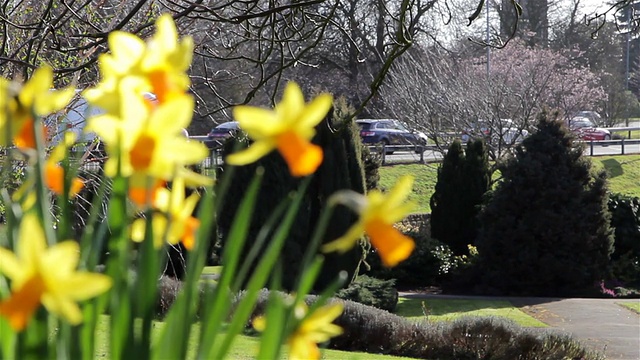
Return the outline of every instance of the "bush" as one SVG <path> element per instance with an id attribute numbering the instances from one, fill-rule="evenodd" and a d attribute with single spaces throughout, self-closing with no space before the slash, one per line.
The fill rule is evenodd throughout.
<path id="1" fill-rule="evenodd" d="M 482 318 L 476 317 L 460 318 L 451 322 L 442 322 L 412 321 L 377 308 L 346 300 L 332 300 L 344 302 L 344 310 L 341 316 L 336 319 L 335 323 L 343 328 L 343 334 L 331 340 L 328 347 L 339 350 L 374 353 L 425 359 L 473 359 L 512 360 L 567 359 L 600 360 L 605 358 L 601 355 L 586 349 L 577 341 L 569 336 L 546 331 L 524 329 L 509 320 L 491 317 Z M 252 317 L 263 313 L 269 293 L 265 290 L 261 293 Z M 308 295 L 306 299 L 307 304 L 313 303 L 318 297 Z"/>
<path id="2" fill-rule="evenodd" d="M 442 243 L 429 237 L 426 233 L 409 230 L 403 230 L 404 234 L 414 239 L 416 246 L 412 254 L 403 262 L 393 268 L 387 268 L 382 265 L 377 254 L 373 251 L 369 251 L 366 259 L 369 269 L 366 273 L 371 276 L 382 279 L 395 279 L 399 288 L 412 288 L 437 285 L 440 280 L 440 271 L 441 263 L 436 254 L 436 250 Z"/>
<path id="3" fill-rule="evenodd" d="M 398 301 L 398 292 L 395 286 L 395 280 L 382 280 L 364 275 L 359 275 L 346 289 L 342 289 L 335 294 L 337 298 L 354 301 L 362 304 L 371 306 L 391 312 L 395 311 Z"/>
<path id="4" fill-rule="evenodd" d="M 608 203 L 608 207 L 611 214 L 611 225 L 614 229 L 614 251 L 611 256 L 611 270 L 613 278 L 626 284 L 640 287 L 640 198 L 636 197 L 631 197 L 620 194 L 611 194 Z"/>
<path id="5" fill-rule="evenodd" d="M 527 296 L 582 296 L 595 294 L 594 283 L 606 277 L 613 240 L 613 231 L 610 226 L 610 214 L 607 207 L 606 177 L 604 173 L 593 174 L 590 160 L 583 156 L 583 145 L 574 142 L 575 138 L 560 122 L 542 112 L 537 125 L 537 131 L 527 138 L 516 148 L 514 157 L 507 160 L 500 168 L 502 179 L 492 193 L 491 199 L 478 215 L 481 225 L 477 244 L 482 282 L 475 288 L 479 293 Z"/>

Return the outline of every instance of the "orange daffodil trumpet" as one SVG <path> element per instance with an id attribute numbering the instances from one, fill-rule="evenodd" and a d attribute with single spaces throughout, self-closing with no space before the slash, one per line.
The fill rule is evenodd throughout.
<path id="1" fill-rule="evenodd" d="M 327 252 L 346 252 L 354 246 L 364 233 L 368 235 L 373 246 L 379 254 L 384 265 L 391 268 L 408 257 L 415 247 L 414 241 L 397 230 L 393 225 L 404 218 L 415 208 L 415 204 L 405 201 L 412 189 L 413 179 L 410 175 L 401 178 L 386 196 L 378 190 L 373 190 L 365 196 L 352 192 L 339 192 L 334 195 L 334 201 L 342 203 L 355 209 L 360 215 L 359 221 L 350 228 L 344 236 L 322 246 L 322 251 Z"/>
<path id="2" fill-rule="evenodd" d="M 321 94 L 306 105 L 301 89 L 297 84 L 290 82 L 285 88 L 282 101 L 271 110 L 250 106 L 236 106 L 233 110 L 233 114 L 240 126 L 254 142 L 247 149 L 228 156 L 226 160 L 231 165 L 245 165 L 256 161 L 273 150 L 277 149 L 288 165 L 291 175 L 298 177 L 305 176 L 313 173 L 323 161 L 323 153 L 320 147 L 309 142 L 315 134 L 315 127 L 326 116 L 332 105 L 333 97 L 329 94 Z"/>
<path id="3" fill-rule="evenodd" d="M 35 71 L 30 79 L 22 86 L 4 79 L 0 79 L 0 110 L 0 146 L 8 146 L 7 139 L 11 139 L 18 148 L 25 149 L 35 149 L 35 124 L 33 116 L 45 116 L 62 109 L 67 105 L 74 95 L 74 89 L 70 87 L 58 91 L 51 90 L 53 82 L 53 71 L 50 67 L 45 65 Z"/>
<path id="4" fill-rule="evenodd" d="M 178 177 L 173 183 L 171 192 L 165 188 L 159 188 L 155 191 L 152 206 L 158 210 L 151 218 L 153 230 L 154 242 L 155 247 L 158 248 L 162 245 L 163 238 L 166 233 L 166 241 L 173 246 L 181 241 L 187 250 L 193 249 L 195 242 L 195 235 L 201 221 L 191 216 L 199 200 L 199 196 L 196 192 L 185 199 L 185 190 L 184 179 Z M 132 239 L 137 242 L 144 241 L 146 219 L 137 219 L 132 226 Z"/>
<path id="5" fill-rule="evenodd" d="M 65 175 L 63 167 L 59 163 L 65 156 L 67 151 L 75 142 L 76 138 L 75 134 L 71 132 L 64 133 L 64 141 L 61 143 L 55 146 L 45 164 L 45 182 L 48 188 L 57 195 L 63 194 L 64 190 L 64 179 Z M 84 186 L 84 182 L 77 177 L 72 179 L 69 191 L 70 197 L 75 197 Z"/>
<path id="6" fill-rule="evenodd" d="M 71 240 L 62 242 L 47 248 L 45 237 L 42 226 L 35 215 L 29 212 L 25 214 L 21 221 L 16 254 L 4 248 L 0 248 L 0 272 L 11 279 L 11 285 L 12 291 L 10 297 L 0 302 L 0 315 L 8 319 L 10 324 L 17 332 L 24 329 L 41 303 L 49 312 L 59 315 L 71 324 L 79 324 L 82 320 L 82 314 L 76 302 L 88 299 L 107 291 L 111 285 L 111 280 L 108 276 L 75 270 L 79 262 L 80 251 L 78 243 Z"/>
<path id="7" fill-rule="evenodd" d="M 304 302 L 296 305 L 294 312 L 296 319 L 300 321 L 297 327 L 289 337 L 287 343 L 289 346 L 289 360 L 310 360 L 319 359 L 321 355 L 317 344 L 325 342 L 329 340 L 333 337 L 341 335 L 343 332 L 342 328 L 332 323 L 343 312 L 343 303 L 335 303 L 323 306 L 317 309 L 312 313 L 308 315 L 308 309 Z M 253 319 L 253 327 L 259 331 L 264 331 L 267 325 L 264 317 L 260 316 Z"/>

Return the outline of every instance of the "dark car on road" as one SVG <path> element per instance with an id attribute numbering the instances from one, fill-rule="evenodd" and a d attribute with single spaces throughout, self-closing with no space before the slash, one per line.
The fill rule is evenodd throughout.
<path id="1" fill-rule="evenodd" d="M 386 145 L 427 145 L 427 140 L 425 135 L 416 131 L 412 131 L 406 128 L 403 124 L 396 120 L 392 119 L 361 119 L 356 121 L 360 128 L 360 135 L 364 144 L 369 144 L 373 145 L 377 144 Z M 394 151 L 387 151 L 388 154 Z"/>
<path id="2" fill-rule="evenodd" d="M 226 140 L 237 135 L 240 131 L 239 123 L 235 121 L 231 121 L 229 122 L 221 123 L 212 129 L 207 135 L 207 139 L 204 143 L 210 148 L 217 148 L 222 146 Z"/>

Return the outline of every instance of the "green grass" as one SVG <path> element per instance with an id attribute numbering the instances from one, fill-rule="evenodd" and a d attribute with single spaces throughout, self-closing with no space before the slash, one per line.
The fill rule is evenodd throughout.
<path id="1" fill-rule="evenodd" d="M 625 307 L 630 309 L 640 314 L 640 301 L 630 301 L 628 302 L 619 302 L 618 304 Z"/>
<path id="2" fill-rule="evenodd" d="M 434 191 L 437 178 L 437 170 L 438 164 L 400 164 L 398 165 L 384 166 L 380 168 L 380 187 L 384 190 L 390 189 L 398 178 L 404 175 L 412 175 L 415 177 L 414 190 L 408 199 L 419 204 L 415 212 L 430 212 L 429 200 Z M 640 197 L 640 155 L 629 155 L 621 156 L 604 156 L 591 158 L 593 164 L 594 170 L 604 169 L 607 173 L 609 177 L 609 188 L 611 192 Z"/>
<path id="3" fill-rule="evenodd" d="M 396 314 L 410 319 L 429 321 L 450 321 L 463 316 L 476 316 L 483 317 L 492 316 L 506 318 L 512 320 L 519 325 L 525 327 L 548 327 L 544 323 L 530 316 L 514 306 L 508 301 L 484 300 L 446 299 L 424 299 L 400 298 L 396 310 Z"/>
<path id="4" fill-rule="evenodd" d="M 255 359 L 257 355 L 259 347 L 259 338 L 250 336 L 239 335 L 234 339 L 234 343 L 226 357 L 229 359 L 244 360 Z M 380 360 L 409 359 L 411 358 L 390 356 L 357 352 L 350 352 L 326 349 L 322 350 L 323 356 L 321 358 L 331 360 L 340 360 L 344 359 L 353 360 L 369 360 L 367 359 Z M 96 354 L 95 359 L 109 359 L 110 355 L 108 345 L 108 341 L 110 328 L 108 315 L 102 315 L 99 320 L 96 330 Z M 200 323 L 196 323 L 192 327 L 187 355 L 187 359 L 194 359 L 196 354 L 197 341 L 200 331 Z M 153 322 L 152 341 L 157 341 L 165 324 L 164 322 Z M 288 351 L 286 344 L 283 349 L 283 355 Z M 285 354 L 281 358 L 286 359 Z"/>

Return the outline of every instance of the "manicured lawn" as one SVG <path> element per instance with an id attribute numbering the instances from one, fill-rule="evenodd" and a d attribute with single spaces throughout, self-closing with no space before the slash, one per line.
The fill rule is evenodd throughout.
<path id="1" fill-rule="evenodd" d="M 227 355 L 228 359 L 244 360 L 255 359 L 259 348 L 259 338 L 248 336 L 240 335 L 235 338 L 234 343 Z M 411 358 L 390 356 L 357 352 L 350 352 L 324 349 L 322 359 L 349 360 L 386 360 L 409 359 Z M 108 339 L 109 335 L 109 317 L 105 315 L 101 316 L 96 332 L 96 339 L 97 339 L 95 359 L 109 359 Z M 188 352 L 187 359 L 191 359 L 195 358 L 196 344 L 200 330 L 200 324 L 196 323 L 192 327 Z M 161 322 L 154 322 L 152 336 L 153 341 L 158 339 L 166 323 Z M 286 355 L 287 347 L 283 348 L 283 354 Z M 286 356 L 281 357 L 286 360 Z"/>
<path id="2" fill-rule="evenodd" d="M 629 301 L 627 302 L 619 302 L 618 304 L 622 306 L 626 307 L 640 314 L 640 301 Z"/>
<path id="3" fill-rule="evenodd" d="M 409 199 L 417 203 L 418 207 L 414 212 L 430 212 L 429 200 L 433 193 L 437 179 L 437 172 L 438 164 L 433 163 L 429 164 L 407 164 L 384 166 L 380 168 L 380 180 L 379 185 L 383 190 L 390 189 L 395 183 L 398 178 L 404 175 L 414 175 L 415 181 L 413 191 Z M 625 156 L 613 156 L 591 157 L 595 169 L 603 169 L 608 173 L 609 179 L 609 188 L 611 192 L 640 197 L 640 155 L 629 155 Z"/>
<path id="4" fill-rule="evenodd" d="M 396 312 L 396 314 L 410 319 L 429 321 L 448 321 L 465 316 L 490 316 L 503 317 L 512 320 L 522 327 L 547 327 L 547 325 L 539 321 L 520 310 L 507 301 L 482 300 L 444 299 L 420 299 L 400 298 Z"/>

